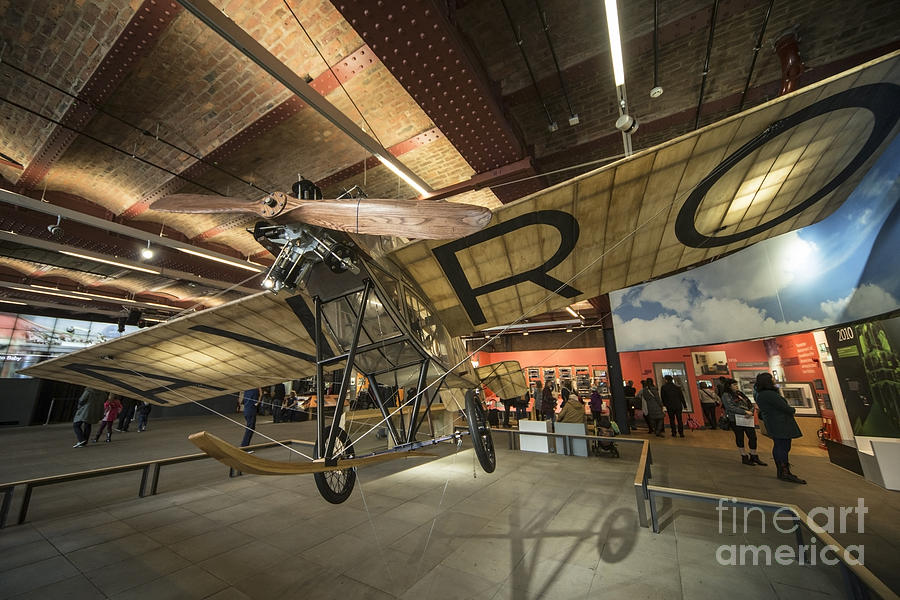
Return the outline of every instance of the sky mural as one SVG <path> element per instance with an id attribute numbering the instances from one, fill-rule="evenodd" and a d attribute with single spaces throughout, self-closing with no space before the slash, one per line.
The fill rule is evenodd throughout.
<path id="1" fill-rule="evenodd" d="M 773 336 L 821 328 L 884 313 L 900 307 L 900 145 L 900 138 L 894 140 L 843 205 L 826 219 L 814 225 L 766 240 L 715 262 L 670 277 L 610 293 L 618 350 L 623 351 L 667 348 Z"/>

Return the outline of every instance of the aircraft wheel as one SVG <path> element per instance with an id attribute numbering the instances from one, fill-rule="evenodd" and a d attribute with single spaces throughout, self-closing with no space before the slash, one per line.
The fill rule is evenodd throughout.
<path id="1" fill-rule="evenodd" d="M 318 489 L 323 498 L 330 503 L 339 504 L 347 500 L 350 496 L 355 485 L 356 475 L 354 468 L 314 473 L 314 478 Z M 352 457 L 355 452 L 346 432 L 339 427 L 334 450 L 335 457 L 345 458 Z M 325 434 L 327 438 L 331 429 L 327 427 Z M 318 450 L 314 456 L 318 458 Z"/>
<path id="2" fill-rule="evenodd" d="M 485 472 L 490 473 L 494 471 L 496 466 L 496 458 L 491 433 L 483 406 L 471 390 L 466 393 L 466 410 L 469 428 L 475 453 L 481 466 Z"/>

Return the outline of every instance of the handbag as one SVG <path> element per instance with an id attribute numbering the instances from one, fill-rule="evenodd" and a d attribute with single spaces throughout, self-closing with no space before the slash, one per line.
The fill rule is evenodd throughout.
<path id="1" fill-rule="evenodd" d="M 727 430 L 731 429 L 731 423 L 729 419 L 728 419 L 726 415 L 722 415 L 718 421 L 718 426 L 720 429 Z"/>

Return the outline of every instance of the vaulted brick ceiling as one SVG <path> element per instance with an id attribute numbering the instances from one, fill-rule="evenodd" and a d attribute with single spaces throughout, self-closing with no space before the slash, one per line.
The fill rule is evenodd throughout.
<path id="1" fill-rule="evenodd" d="M 0 186 L 19 193 L 233 256 L 268 260 L 245 229 L 253 220 L 231 215 L 172 215 L 149 210 L 151 201 L 177 191 L 249 197 L 289 187 L 299 174 L 319 182 L 329 197 L 357 183 L 372 197 L 413 197 L 417 194 L 358 145 L 173 0 L 87 0 L 78 3 L 36 0 L 0 4 L 0 34 L 4 43 L 0 73 Z M 622 151 L 622 137 L 613 127 L 617 111 L 601 0 L 506 0 L 512 25 L 500 0 L 299 0 L 252 2 L 216 0 L 212 3 L 394 155 L 435 190 L 479 181 L 451 199 L 494 207 L 580 172 Z M 770 1 L 659 2 L 658 63 L 653 59 L 654 1 L 620 2 L 629 108 L 642 125 L 632 139 L 637 150 L 694 129 L 714 3 L 716 22 L 699 121 L 703 125 L 778 95 L 782 73 L 771 43 L 790 27 L 796 28 L 806 69 L 798 83 L 805 85 L 898 47 L 900 4 L 887 0 L 853 2 L 784 0 L 774 2 L 753 73 L 749 65 Z M 0 247 L 0 282 L 51 282 L 65 289 L 84 289 L 98 282 L 59 260 L 49 266 L 17 247 Z M 182 279 L 124 276 L 118 280 L 105 274 L 104 289 L 136 297 L 166 287 L 167 301 L 180 309 L 198 302 L 211 306 L 243 290 L 209 300 Z M 175 252 L 161 252 L 151 263 L 178 272 L 203 273 L 220 288 L 243 281 L 248 275 Z M 138 261 L 135 239 L 96 230 L 66 237 L 65 244 Z M 51 215 L 3 205 L 3 228 L 46 243 Z M 557 72 L 538 10 L 543 11 L 561 72 Z M 651 100 L 655 65 L 664 94 Z M 535 76 L 534 86 L 516 41 L 517 34 Z M 0 296 L 18 297 L 6 287 Z"/>

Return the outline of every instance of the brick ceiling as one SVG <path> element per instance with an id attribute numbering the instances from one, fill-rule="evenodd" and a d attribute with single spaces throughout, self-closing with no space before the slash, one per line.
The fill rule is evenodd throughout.
<path id="1" fill-rule="evenodd" d="M 213 193 L 251 198 L 265 191 L 287 190 L 299 174 L 318 182 L 329 197 L 357 183 L 372 197 L 407 198 L 417 195 L 355 142 L 172 0 L 85 0 L 81 2 L 35 1 L 0 3 L 0 187 L 144 231 L 151 237 L 162 235 L 238 258 L 269 259 L 245 230 L 253 219 L 222 215 L 170 215 L 148 209 L 154 199 L 176 192 Z M 212 3 L 430 186 L 462 193 L 450 199 L 495 207 L 582 172 L 622 153 L 622 137 L 613 127 L 617 111 L 601 0 L 506 0 L 509 17 L 501 0 L 278 0 L 255 2 L 216 0 Z M 654 0 L 620 2 L 629 108 L 641 125 L 633 139 L 635 149 L 646 148 L 696 127 L 703 67 L 709 50 L 709 70 L 698 115 L 701 126 L 778 95 L 782 69 L 771 45 L 788 29 L 796 29 L 806 69 L 797 84 L 806 85 L 899 47 L 900 3 L 889 0 L 836 1 L 775 0 L 752 73 L 753 50 L 771 2 L 745 0 L 658 2 L 658 59 L 654 59 Z M 247 292 L 210 293 L 244 281 L 248 273 L 178 253 L 160 251 L 150 264 L 208 278 L 215 286 L 197 286 L 179 278 L 106 271 L 95 263 L 77 264 L 46 251 L 28 251 L 29 240 L 49 241 L 52 215 L 0 204 L 1 228 L 24 235 L 21 244 L 0 244 L 0 283 L 38 284 L 81 290 L 102 285 L 110 294 L 172 305 L 173 309 L 213 305 Z M 65 223 L 65 245 L 137 261 L 141 241 L 85 225 Z M 47 297 L 40 300 L 87 311 L 93 307 L 72 299 Z M 3 287 L 0 297 L 29 299 L 25 294 Z M 664 94 L 651 99 L 655 69 Z M 714 4 L 716 33 L 708 46 Z"/>

